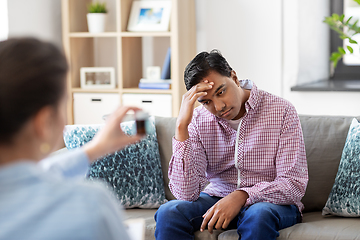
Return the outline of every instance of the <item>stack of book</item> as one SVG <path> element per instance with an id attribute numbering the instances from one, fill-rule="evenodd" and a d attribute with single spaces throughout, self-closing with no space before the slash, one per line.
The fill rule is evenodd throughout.
<path id="1" fill-rule="evenodd" d="M 171 83 L 171 79 L 146 79 L 142 78 L 141 80 L 140 78 L 139 87 L 141 89 L 170 89 Z"/>
<path id="2" fill-rule="evenodd" d="M 171 74 L 170 70 L 171 66 L 171 51 L 170 47 L 169 47 L 165 58 L 163 64 L 161 75 L 161 79 L 146 79 L 144 78 L 140 79 L 139 86 L 140 89 L 170 89 L 171 87 Z"/>

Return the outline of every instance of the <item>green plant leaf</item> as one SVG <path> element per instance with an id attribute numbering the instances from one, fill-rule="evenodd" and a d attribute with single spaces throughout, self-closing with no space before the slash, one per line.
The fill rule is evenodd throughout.
<path id="1" fill-rule="evenodd" d="M 332 19 L 336 21 L 337 21 L 341 18 L 340 17 L 338 14 L 334 13 L 332 15 Z"/>
<path id="2" fill-rule="evenodd" d="M 360 0 L 354 0 L 354 1 L 360 5 Z"/>
<path id="3" fill-rule="evenodd" d="M 345 24 L 348 25 L 353 16 L 352 16 L 350 17 L 349 17 Z M 359 0 L 359 1 L 360 1 L 360 0 Z"/>
<path id="4" fill-rule="evenodd" d="M 106 5 L 105 1 L 104 3 L 97 2 L 95 2 L 88 5 L 88 12 L 91 13 L 107 13 Z"/>
<path id="5" fill-rule="evenodd" d="M 347 53 L 346 52 L 343 47 L 338 47 L 338 52 L 343 55 Z"/>
<path id="6" fill-rule="evenodd" d="M 353 53 L 353 48 L 349 46 L 347 46 L 347 50 L 348 49 L 350 53 Z M 359 1 L 360 1 L 360 0 L 359 0 Z"/>
<path id="7" fill-rule="evenodd" d="M 360 21 L 358 19 L 354 22 L 353 27 L 356 27 L 358 22 Z"/>
<path id="8" fill-rule="evenodd" d="M 335 68 L 336 68 L 338 61 L 337 59 L 336 61 L 332 61 L 334 69 Z"/>
<path id="9" fill-rule="evenodd" d="M 358 44 L 357 41 L 353 40 L 354 39 L 349 38 L 349 42 L 353 44 Z"/>
<path id="10" fill-rule="evenodd" d="M 342 22 L 343 22 L 345 15 L 343 14 L 341 15 L 339 20 Z"/>

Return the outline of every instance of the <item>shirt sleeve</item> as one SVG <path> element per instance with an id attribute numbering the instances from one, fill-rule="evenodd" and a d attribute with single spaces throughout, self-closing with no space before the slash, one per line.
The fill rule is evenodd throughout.
<path id="1" fill-rule="evenodd" d="M 198 132 L 194 124 L 191 123 L 188 128 L 189 132 L 189 138 L 182 142 L 178 141 L 173 137 L 173 154 L 169 164 L 169 168 L 168 172 L 169 178 L 169 187 L 172 193 L 177 199 L 189 201 L 196 201 L 207 182 L 205 171 L 206 173 L 207 160 L 204 148 L 199 138 Z"/>
<path id="2" fill-rule="evenodd" d="M 38 164 L 44 171 L 57 176 L 65 178 L 72 178 L 83 179 L 86 175 L 89 169 L 89 160 L 87 156 L 84 151 L 80 148 L 72 150 L 70 150 L 66 153 L 62 153 L 51 156 L 40 161 Z"/>
<path id="3" fill-rule="evenodd" d="M 308 173 L 305 148 L 301 126 L 299 118 L 292 104 L 285 112 L 282 127 L 280 134 L 278 149 L 275 157 L 276 173 L 276 178 L 271 182 L 260 182 L 251 187 L 246 187 L 238 189 L 247 192 L 249 196 L 245 205 L 246 206 L 259 202 L 269 202 L 281 205 L 290 205 L 295 204 L 298 206 L 302 206 L 300 201 L 304 195 L 308 181 Z"/>
<path id="4" fill-rule="evenodd" d="M 103 240 L 101 239 L 118 240 L 130 240 L 127 229 L 124 223 L 124 212 L 121 207 L 119 202 L 117 202 L 114 196 L 108 191 L 105 188 L 98 196 L 98 202 L 93 205 L 91 210 L 94 214 L 94 224 L 93 228 L 94 232 L 94 239 Z"/>

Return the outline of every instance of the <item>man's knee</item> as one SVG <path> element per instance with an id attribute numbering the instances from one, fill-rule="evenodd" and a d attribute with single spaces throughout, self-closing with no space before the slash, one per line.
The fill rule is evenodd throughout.
<path id="1" fill-rule="evenodd" d="M 178 219 L 179 215 L 183 215 L 183 213 L 182 209 L 188 207 L 187 205 L 189 205 L 189 202 L 184 201 L 180 200 L 172 200 L 160 206 L 155 215 L 155 221 L 157 221 L 160 219 L 164 219 L 167 221 L 168 221 L 174 218 L 177 219 Z"/>
<path id="2" fill-rule="evenodd" d="M 248 216 L 245 218 L 249 218 L 256 221 L 266 221 L 270 220 L 273 221 L 276 219 L 278 219 L 278 212 L 276 211 L 274 211 L 273 206 L 274 208 L 275 204 L 264 202 L 259 202 L 261 203 L 256 203 L 250 206 L 246 211 L 245 216 Z"/>

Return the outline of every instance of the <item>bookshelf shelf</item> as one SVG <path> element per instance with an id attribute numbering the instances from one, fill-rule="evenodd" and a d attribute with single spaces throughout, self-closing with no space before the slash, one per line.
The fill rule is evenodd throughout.
<path id="1" fill-rule="evenodd" d="M 171 37 L 171 32 L 121 32 L 121 36 L 124 37 L 156 37 Z"/>
<path id="2" fill-rule="evenodd" d="M 73 38 L 90 37 L 88 38 L 95 37 L 115 37 L 119 36 L 119 33 L 115 32 L 111 32 L 97 33 L 96 34 L 87 32 L 71 32 L 73 33 L 69 33 L 69 37 Z"/>
<path id="3" fill-rule="evenodd" d="M 146 94 L 150 93 L 153 94 L 172 94 L 172 90 L 170 89 L 166 90 L 156 89 L 147 89 L 131 88 L 125 88 L 121 90 L 123 94 L 124 93 L 139 93 Z"/>
<path id="4" fill-rule="evenodd" d="M 119 89 L 90 89 L 76 88 L 72 88 L 72 93 L 119 93 Z"/>
<path id="5" fill-rule="evenodd" d="M 74 94 L 89 93 L 107 93 L 118 94 L 119 104 L 123 103 L 122 94 L 150 94 L 166 96 L 171 95 L 171 106 L 170 115 L 176 117 L 180 108 L 182 96 L 186 91 L 183 81 L 183 72 L 187 64 L 196 54 L 195 6 L 194 0 L 167 0 L 172 2 L 170 25 L 170 31 L 164 32 L 130 32 L 126 30 L 133 0 L 104 0 L 108 8 L 108 24 L 104 33 L 88 33 L 86 18 L 86 6 L 93 0 L 62 0 L 62 21 L 64 50 L 70 66 L 68 77 L 68 91 L 70 100 L 68 106 L 68 124 L 74 124 Z M 114 67 L 117 89 L 81 89 L 80 84 L 80 67 Z M 168 47 L 171 47 L 171 89 L 138 89 L 140 79 L 146 77 L 146 66 L 162 66 Z"/>

